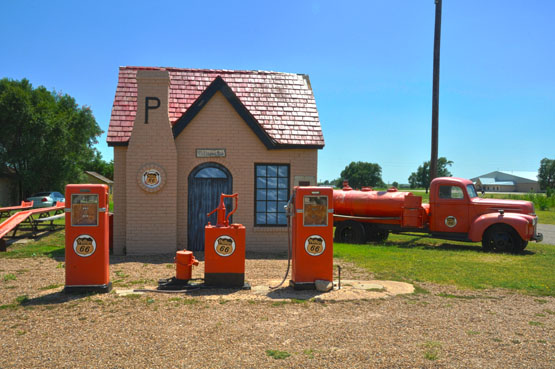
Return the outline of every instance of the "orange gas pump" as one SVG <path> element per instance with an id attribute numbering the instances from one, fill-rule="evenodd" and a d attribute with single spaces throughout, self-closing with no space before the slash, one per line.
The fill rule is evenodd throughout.
<path id="1" fill-rule="evenodd" d="M 244 274 L 245 272 L 245 248 L 246 230 L 244 226 L 240 224 L 229 224 L 229 218 L 237 210 L 238 202 L 238 194 L 234 194 L 230 195 L 221 193 L 219 206 L 211 212 L 206 215 L 209 216 L 217 211 L 217 225 L 211 225 L 209 221 L 205 228 L 205 276 L 204 281 L 206 286 L 230 288 L 230 287 L 245 288 L 249 287 L 245 282 Z M 224 202 L 225 198 L 235 198 L 235 208 L 226 215 L 226 208 Z"/>
<path id="2" fill-rule="evenodd" d="M 315 280 L 333 281 L 333 189 L 320 187 L 297 187 L 294 190 L 292 201 L 294 205 L 291 224 L 292 228 L 292 277 L 290 284 L 296 289 L 315 289 Z"/>
<path id="3" fill-rule="evenodd" d="M 66 186 L 65 196 L 66 200 L 65 237 L 65 269 L 66 275 L 65 292 L 110 292 L 112 285 L 109 279 L 109 230 L 108 207 L 108 186 L 97 184 L 74 184 Z"/>

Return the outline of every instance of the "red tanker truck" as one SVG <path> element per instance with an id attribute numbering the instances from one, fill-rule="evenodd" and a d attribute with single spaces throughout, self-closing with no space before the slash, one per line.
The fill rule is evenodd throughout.
<path id="1" fill-rule="evenodd" d="M 473 182 L 466 179 L 450 177 L 441 177 L 433 180 L 430 186 L 429 204 L 422 204 L 422 197 L 392 188 L 386 191 L 373 191 L 370 187 L 355 191 L 345 182 L 342 190 L 334 190 L 334 208 L 335 242 L 364 243 L 368 241 L 384 241 L 390 233 L 421 232 L 429 233 L 433 238 L 471 242 L 482 242 L 483 249 L 487 251 L 521 252 L 530 240 L 540 242 L 543 238 L 542 234 L 537 232 L 537 217 L 532 203 L 527 201 L 478 198 Z"/>

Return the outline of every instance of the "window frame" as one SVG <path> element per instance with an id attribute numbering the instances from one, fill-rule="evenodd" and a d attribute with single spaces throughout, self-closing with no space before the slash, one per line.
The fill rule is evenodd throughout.
<path id="1" fill-rule="evenodd" d="M 263 163 L 254 163 L 254 201 L 253 212 L 254 220 L 253 225 L 258 228 L 263 227 L 270 227 L 274 228 L 276 227 L 280 228 L 287 227 L 287 220 L 285 224 L 278 224 L 278 214 L 280 213 L 278 210 L 279 205 L 276 205 L 276 224 L 270 224 L 266 223 L 260 224 L 257 219 L 257 201 L 264 201 L 268 204 L 268 200 L 258 200 L 257 195 L 257 181 L 259 177 L 263 177 L 257 175 L 257 170 L 259 166 L 283 166 L 287 167 L 287 200 L 283 201 L 288 201 L 291 195 L 291 167 L 290 163 Z M 284 178 L 278 175 L 274 178 Z M 279 190 L 279 182 L 276 188 L 276 190 Z M 282 201 L 276 199 L 277 204 Z M 268 190 L 268 187 L 266 183 L 266 190 Z M 263 213 L 268 214 L 267 210 Z M 264 178 L 268 178 L 267 174 Z M 279 174 L 279 168 L 278 171 Z"/>

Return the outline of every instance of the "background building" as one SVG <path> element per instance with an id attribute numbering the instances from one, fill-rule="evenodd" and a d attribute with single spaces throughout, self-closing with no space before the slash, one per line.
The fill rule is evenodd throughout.
<path id="1" fill-rule="evenodd" d="M 98 173 L 93 171 L 85 171 L 85 174 L 87 178 L 87 183 L 101 184 L 105 184 L 108 185 L 110 194 L 112 193 L 113 185 L 113 181 Z"/>
<path id="2" fill-rule="evenodd" d="M 14 171 L 4 166 L 0 166 L 0 207 L 5 206 L 11 206 L 18 205 L 17 193 L 18 185 L 17 177 Z"/>
<path id="3" fill-rule="evenodd" d="M 484 189 L 485 191 L 496 192 L 540 192 L 540 187 L 536 172 L 516 171 L 495 171 L 471 179 L 479 190 Z"/>
<path id="4" fill-rule="evenodd" d="M 288 230 L 284 207 L 294 185 L 315 185 L 317 180 L 317 150 L 325 146 L 317 110 L 309 79 L 307 75 L 271 72 L 130 67 L 121 67 L 108 134 L 108 144 L 114 147 L 114 253 L 144 254 L 173 252 L 177 249 L 204 250 L 204 226 L 208 220 L 206 214 L 217 207 L 220 193 L 239 193 L 239 206 L 232 221 L 245 225 L 247 232 L 247 251 L 286 251 Z M 215 215 L 209 220 L 215 224 Z"/>

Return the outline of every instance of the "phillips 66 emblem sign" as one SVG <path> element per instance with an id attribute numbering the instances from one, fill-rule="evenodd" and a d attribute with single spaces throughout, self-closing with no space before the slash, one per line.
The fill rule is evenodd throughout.
<path id="1" fill-rule="evenodd" d="M 450 228 L 452 228 L 456 226 L 457 224 L 457 219 L 453 216 L 449 216 L 445 218 L 445 225 Z"/>
<path id="2" fill-rule="evenodd" d="M 156 192 L 161 190 L 164 185 L 166 181 L 166 174 L 164 170 L 161 166 L 154 163 L 146 164 L 138 171 L 137 183 L 144 191 L 149 192 Z"/>
<path id="3" fill-rule="evenodd" d="M 155 188 L 159 186 L 161 182 L 161 176 L 160 172 L 154 169 L 144 171 L 142 180 L 144 185 L 147 187 L 151 188 Z"/>
<path id="4" fill-rule="evenodd" d="M 214 244 L 214 248 L 217 254 L 223 257 L 231 256 L 234 252 L 236 247 L 234 239 L 228 236 L 223 235 L 225 236 L 221 236 L 216 239 Z"/>
<path id="5" fill-rule="evenodd" d="M 90 256 L 95 252 L 96 248 L 96 242 L 94 238 L 88 235 L 80 235 L 75 239 L 73 244 L 73 248 L 76 254 L 82 257 L 86 257 Z"/>
<path id="6" fill-rule="evenodd" d="M 309 237 L 308 237 L 305 242 L 305 250 L 309 255 L 314 256 L 318 256 L 322 254 L 324 252 L 325 248 L 325 241 L 321 236 L 317 235 L 313 235 Z"/>

